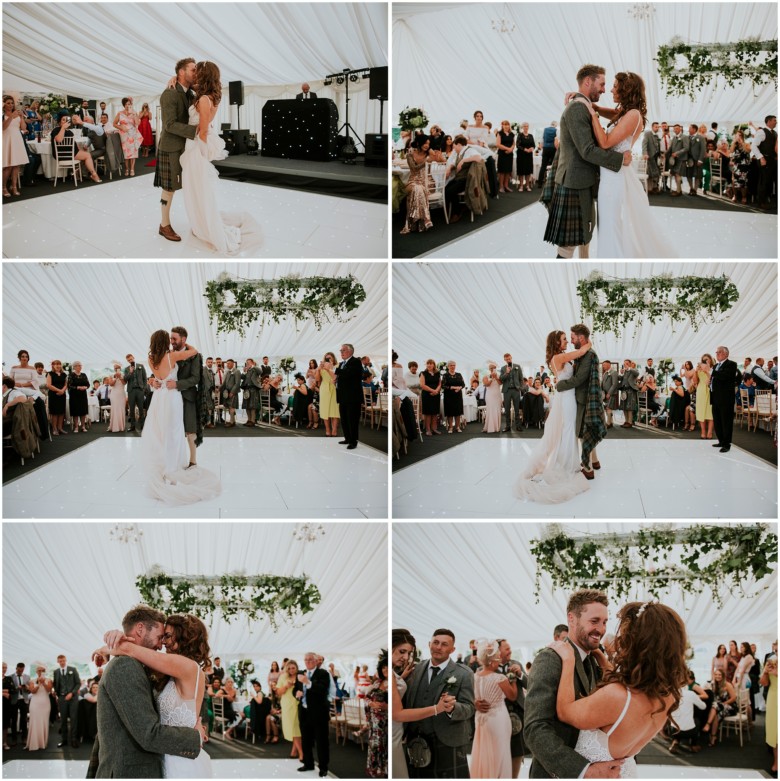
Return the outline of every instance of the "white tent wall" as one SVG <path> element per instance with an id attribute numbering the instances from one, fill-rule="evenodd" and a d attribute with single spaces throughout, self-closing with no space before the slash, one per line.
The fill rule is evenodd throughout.
<path id="1" fill-rule="evenodd" d="M 211 650 L 223 659 L 300 657 L 309 650 L 333 659 L 373 658 L 387 643 L 388 568 L 386 524 L 325 523 L 325 535 L 311 543 L 293 539 L 293 523 L 148 523 L 137 524 L 145 532 L 140 543 L 123 544 L 109 539 L 110 523 L 3 523 L 3 660 L 53 659 L 62 651 L 71 661 L 86 662 L 108 628 L 118 628 L 124 613 L 141 600 L 134 581 L 157 563 L 169 574 L 218 575 L 236 572 L 298 576 L 305 573 L 321 592 L 322 600 L 315 610 L 293 624 L 281 622 L 276 633 L 266 619 L 250 625 L 240 617 L 229 625 L 219 618 L 207 620 Z M 350 567 L 349 561 L 360 561 L 360 568 Z"/>
<path id="2" fill-rule="evenodd" d="M 586 63 L 595 63 L 607 68 L 607 93 L 601 100 L 607 106 L 613 105 L 609 92 L 615 72 L 629 70 L 643 75 L 647 88 L 648 120 L 688 123 L 719 121 L 722 129 L 730 129 L 734 121 L 763 123 L 764 116 L 777 113 L 777 92 L 774 83 L 755 87 L 747 83 L 730 88 L 719 80 L 702 89 L 695 99 L 667 96 L 661 85 L 654 59 L 659 45 L 668 44 L 675 35 L 690 43 L 729 43 L 752 36 L 764 41 L 777 35 L 777 3 L 654 3 L 650 19 L 634 19 L 630 3 L 513 3 L 393 3 L 393 121 L 405 106 L 423 106 L 431 122 L 452 133 L 464 117 L 471 121 L 474 110 L 479 108 L 495 127 L 502 120 L 527 121 L 538 131 L 561 114 L 565 92 L 576 89 L 575 73 Z M 503 20 L 517 28 L 510 34 L 497 32 L 491 24 Z"/>
<path id="3" fill-rule="evenodd" d="M 567 330 L 582 318 L 576 284 L 595 270 L 610 278 L 644 278 L 657 275 L 728 276 L 739 290 L 740 300 L 716 324 L 700 323 L 696 332 L 688 324 L 671 327 L 667 319 L 654 324 L 639 320 L 618 337 L 610 333 L 593 333 L 594 346 L 601 359 L 620 360 L 630 357 L 643 367 L 646 358 L 672 358 L 679 369 L 680 360 L 696 360 L 705 352 L 713 353 L 719 343 L 728 346 L 732 359 L 740 361 L 746 356 L 770 358 L 777 354 L 777 267 L 775 263 L 573 263 L 433 263 L 395 264 L 393 270 L 393 345 L 403 365 L 414 359 L 422 366 L 425 359 L 456 360 L 461 374 L 477 369 L 486 370 L 487 359 L 500 361 L 507 350 L 525 369 L 536 371 L 545 359 L 546 334 L 557 328 Z M 431 302 L 443 296 L 447 307 L 438 307 L 435 316 L 426 316 Z"/>
<path id="4" fill-rule="evenodd" d="M 234 357 L 242 367 L 244 358 L 268 355 L 271 360 L 291 354 L 304 372 L 310 358 L 320 359 L 328 349 L 338 354 L 340 343 L 352 342 L 358 355 L 370 355 L 378 365 L 387 360 L 387 269 L 384 263 L 240 263 L 61 263 L 57 264 L 3 263 L 3 358 L 5 367 L 15 366 L 18 349 L 28 349 L 33 363 L 41 360 L 48 371 L 52 358 L 70 362 L 78 357 L 87 371 L 102 372 L 114 359 L 124 363 L 125 355 L 132 352 L 139 361 L 145 361 L 152 331 L 182 325 L 188 330 L 189 340 L 205 356 Z M 366 300 L 349 315 L 349 321 L 325 323 L 319 332 L 311 321 L 295 323 L 290 318 L 277 323 L 256 321 L 243 337 L 233 333 L 216 335 L 216 324 L 210 323 L 204 294 L 206 282 L 217 278 L 224 271 L 241 278 L 273 279 L 292 274 L 307 276 L 345 276 L 352 273 L 366 290 Z M 37 300 L 44 301 L 64 315 L 55 326 L 29 328 L 29 304 L 32 291 Z"/>
<path id="5" fill-rule="evenodd" d="M 536 651 L 552 641 L 553 627 L 566 621 L 567 591 L 553 588 L 550 576 L 542 573 L 539 603 L 534 598 L 536 563 L 530 552 L 531 541 L 545 535 L 545 525 L 532 523 L 498 524 L 395 524 L 393 531 L 393 626 L 409 628 L 426 659 L 428 642 L 435 628 L 450 628 L 456 636 L 456 653 L 469 654 L 468 640 L 481 637 L 509 639 L 517 660 L 531 661 Z M 697 595 L 685 594 L 677 587 L 659 600 L 678 611 L 684 621 L 695 655 L 692 665 L 698 676 L 708 672 L 717 644 L 731 640 L 756 642 L 761 660 L 777 636 L 777 568 L 761 582 L 762 589 L 749 599 L 740 598 L 740 594 L 720 593 L 724 606 L 717 606 L 709 590 Z M 629 523 L 558 524 L 562 532 L 572 537 L 638 531 L 641 525 Z M 651 599 L 640 585 L 631 596 L 610 602 L 608 632 L 614 633 L 617 626 L 616 614 L 621 605 L 634 599 Z M 753 583 L 745 582 L 747 593 L 753 593 Z M 777 534 L 777 524 L 772 524 L 772 531 Z"/>
<path id="6" fill-rule="evenodd" d="M 348 69 L 387 66 L 387 8 L 385 3 L 117 3 L 11 3 L 3 5 L 3 89 L 17 97 L 53 92 L 106 102 L 111 122 L 121 107 L 121 97 L 132 96 L 137 110 L 147 101 L 156 118 L 159 96 L 178 59 L 188 56 L 215 61 L 222 72 L 223 100 L 215 121 L 238 127 L 236 110 L 227 99 L 228 81 L 243 81 L 245 105 L 241 107 L 241 126 L 261 135 L 262 107 L 266 100 L 294 98 L 303 82 L 308 82 L 319 97 L 334 99 L 339 111 L 339 127 L 345 119 L 345 88 L 322 86 L 324 76 Z M 368 100 L 369 82 L 362 80 L 350 86 L 350 123 L 361 137 L 379 131 L 379 102 Z M 67 45 L 67 58 L 50 43 L 59 39 Z"/>

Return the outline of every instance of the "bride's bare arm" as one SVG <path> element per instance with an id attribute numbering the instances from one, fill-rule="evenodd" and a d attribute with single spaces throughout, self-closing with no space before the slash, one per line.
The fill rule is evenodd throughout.
<path id="1" fill-rule="evenodd" d="M 421 720 L 430 717 L 447 712 L 451 712 L 454 709 L 455 699 L 443 693 L 438 704 L 420 708 L 410 709 L 403 706 L 400 695 L 396 686 L 392 686 L 392 720 L 396 722 L 409 722 Z"/>
<path id="2" fill-rule="evenodd" d="M 211 120 L 212 102 L 208 96 L 202 95 L 199 99 L 196 105 L 196 109 L 199 114 L 198 136 L 205 143 L 207 139 L 208 128 Z"/>
<path id="3" fill-rule="evenodd" d="M 113 647 L 107 648 L 107 652 L 114 656 L 130 656 L 136 659 L 146 666 L 156 671 L 182 681 L 191 681 L 198 666 L 195 661 L 179 654 L 161 653 L 141 646 L 127 639 L 122 639 Z"/>
<path id="4" fill-rule="evenodd" d="M 186 344 L 184 350 L 180 351 L 172 351 L 168 354 L 171 356 L 172 362 L 177 362 L 187 360 L 198 354 L 198 349 Z"/>
<path id="5" fill-rule="evenodd" d="M 614 129 L 608 135 L 600 125 L 599 116 L 595 113 L 591 113 L 592 125 L 598 146 L 603 149 L 608 149 L 613 147 L 627 138 L 631 137 L 636 129 L 640 114 L 636 109 L 632 109 L 620 119 Z"/>
<path id="6" fill-rule="evenodd" d="M 588 341 L 581 347 L 574 351 L 564 353 L 560 353 L 553 358 L 553 363 L 555 366 L 556 377 L 560 370 L 567 362 L 571 362 L 585 355 L 591 348 L 593 344 Z"/>

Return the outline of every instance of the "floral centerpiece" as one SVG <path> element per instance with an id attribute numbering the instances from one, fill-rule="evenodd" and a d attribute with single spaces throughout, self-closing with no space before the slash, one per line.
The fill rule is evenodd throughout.
<path id="1" fill-rule="evenodd" d="M 430 123 L 426 113 L 422 108 L 414 107 L 405 107 L 399 114 L 399 124 L 402 130 L 417 131 L 424 129 Z"/>

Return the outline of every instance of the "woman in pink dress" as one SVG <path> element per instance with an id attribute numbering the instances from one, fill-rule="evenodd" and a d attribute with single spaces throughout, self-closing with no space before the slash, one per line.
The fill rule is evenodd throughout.
<path id="1" fill-rule="evenodd" d="M 125 175 L 134 176 L 135 161 L 138 157 L 138 151 L 142 143 L 142 137 L 139 128 L 139 115 L 134 111 L 132 98 L 126 97 L 122 99 L 123 110 L 118 113 L 113 124 L 120 134 L 122 149 L 125 162 Z"/>
<path id="2" fill-rule="evenodd" d="M 477 659 L 482 666 L 474 677 L 474 701 L 483 700 L 491 705 L 487 712 L 476 711 L 475 720 L 475 734 L 472 749 L 472 759 L 470 767 L 470 777 L 475 778 L 493 779 L 500 778 L 512 778 L 512 761 L 510 743 L 512 732 L 511 720 L 505 704 L 506 697 L 513 701 L 517 698 L 517 683 L 496 671 L 501 664 L 499 650 L 497 641 L 481 639 L 477 645 Z"/>
<path id="3" fill-rule="evenodd" d="M 122 373 L 120 363 L 114 362 L 114 375 L 108 378 L 108 384 L 112 387 L 109 392 L 110 406 L 110 420 L 108 430 L 110 432 L 125 432 L 126 408 L 126 403 L 127 397 L 125 389 L 125 380 Z"/>
<path id="4" fill-rule="evenodd" d="M 21 194 L 18 189 L 19 173 L 22 166 L 26 165 L 29 161 L 21 133 L 27 130 L 27 125 L 22 111 L 16 108 L 15 98 L 6 94 L 3 98 L 3 163 L 3 198 Z M 10 176 L 10 192 L 7 185 Z"/>
<path id="5" fill-rule="evenodd" d="M 497 364 L 491 360 L 488 364 L 488 374 L 483 378 L 482 382 L 486 386 L 485 399 L 485 419 L 483 428 L 483 432 L 488 433 L 495 433 L 501 431 L 502 398 L 501 389 L 501 383 L 497 370 Z"/>
<path id="6" fill-rule="evenodd" d="M 142 139 L 143 157 L 148 157 L 151 149 L 154 144 L 151 122 L 152 115 L 148 103 L 143 103 L 139 118 L 139 129 Z"/>
<path id="7" fill-rule="evenodd" d="M 52 680 L 45 677 L 46 667 L 39 663 L 34 666 L 38 677 L 27 685 L 32 695 L 29 704 L 29 718 L 28 737 L 25 748 L 30 751 L 47 749 L 49 733 L 49 721 L 51 709 L 49 696 L 53 687 Z"/>

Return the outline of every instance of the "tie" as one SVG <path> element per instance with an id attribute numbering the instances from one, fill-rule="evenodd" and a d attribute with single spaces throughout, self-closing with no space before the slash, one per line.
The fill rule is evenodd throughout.
<path id="1" fill-rule="evenodd" d="M 440 667 L 434 666 L 432 667 L 431 668 L 431 676 L 430 683 L 432 684 L 435 678 L 436 678 L 440 671 Z"/>
<path id="2" fill-rule="evenodd" d="M 588 694 L 592 691 L 595 686 L 595 677 L 593 667 L 593 662 L 592 658 L 589 654 L 585 659 L 584 662 L 586 669 L 588 680 L 589 689 L 588 690 Z"/>

